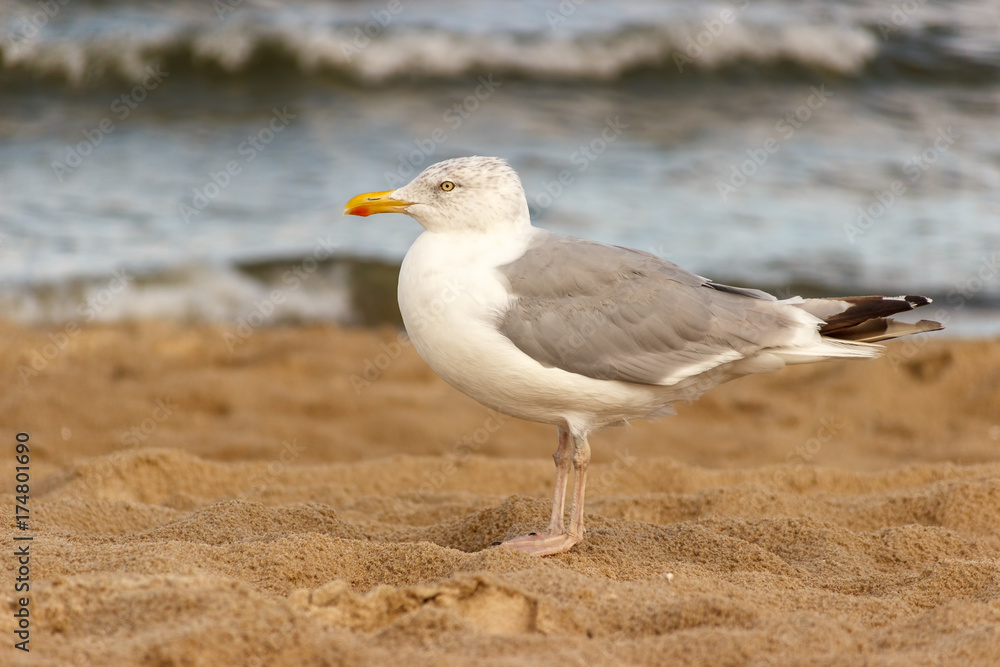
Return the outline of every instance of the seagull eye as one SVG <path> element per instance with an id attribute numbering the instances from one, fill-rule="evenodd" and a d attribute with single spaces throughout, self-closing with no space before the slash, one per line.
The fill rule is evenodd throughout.
<path id="1" fill-rule="evenodd" d="M 450 181 L 445 181 L 440 184 L 440 189 L 447 192 L 452 190 L 455 188 L 455 184 Z"/>

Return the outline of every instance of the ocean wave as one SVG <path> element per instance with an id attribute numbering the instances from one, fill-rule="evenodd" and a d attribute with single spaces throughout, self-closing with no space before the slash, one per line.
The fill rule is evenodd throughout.
<path id="1" fill-rule="evenodd" d="M 382 25 L 374 19 L 361 23 L 329 21 L 269 20 L 266 14 L 255 13 L 215 23 L 176 20 L 157 23 L 155 27 L 113 26 L 26 35 L 23 19 L 7 19 L 6 39 L 0 39 L 0 73 L 6 78 L 50 79 L 81 87 L 110 78 L 138 80 L 152 63 L 204 71 L 229 77 L 258 76 L 262 67 L 282 74 L 337 76 L 362 85 L 379 85 L 403 79 L 450 78 L 491 72 L 543 80 L 610 81 L 632 73 L 652 71 L 671 76 L 693 76 L 751 68 L 758 72 L 793 70 L 852 78 L 891 68 L 897 73 L 948 74 L 964 67 L 995 78 L 1000 67 L 996 42 L 977 45 L 976 49 L 958 48 L 932 29 L 886 32 L 877 24 L 781 22 L 771 24 L 750 22 L 727 13 L 728 22 L 716 17 L 643 26 L 623 25 L 604 32 L 512 31 L 481 34 L 433 25 Z"/>
<path id="2" fill-rule="evenodd" d="M 157 320 L 246 324 L 252 327 L 317 322 L 335 322 L 366 325 L 398 322 L 399 316 L 395 304 L 395 283 L 399 268 L 376 261 L 346 257 L 318 260 L 309 255 L 299 258 L 230 264 L 187 264 L 156 270 L 121 268 L 108 275 L 79 276 L 57 282 L 5 284 L 0 296 L 0 309 L 7 319 L 30 324 L 84 324 L 120 321 Z"/>

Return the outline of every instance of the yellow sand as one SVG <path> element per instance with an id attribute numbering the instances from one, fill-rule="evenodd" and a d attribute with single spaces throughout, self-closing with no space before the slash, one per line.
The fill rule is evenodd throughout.
<path id="1" fill-rule="evenodd" d="M 488 545 L 547 525 L 556 429 L 493 414 L 440 381 L 393 331 L 346 330 L 330 327 L 261 329 L 229 350 L 221 328 L 143 322 L 67 332 L 0 324 L 3 515 L 9 534 L 31 534 L 31 654 L 14 650 L 14 561 L 9 544 L 1 561 L 6 599 L 0 663 L 23 665 L 276 665 L 995 664 L 1000 651 L 1000 341 L 895 342 L 884 360 L 803 366 L 725 385 L 669 419 L 596 434 L 588 494 L 588 538 L 568 554 L 542 559 Z M 31 531 L 14 530 L 14 434 L 31 434 Z"/>

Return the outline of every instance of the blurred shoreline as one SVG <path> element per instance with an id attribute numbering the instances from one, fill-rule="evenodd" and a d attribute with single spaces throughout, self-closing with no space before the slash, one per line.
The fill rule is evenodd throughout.
<path id="1" fill-rule="evenodd" d="M 319 258 L 313 255 L 212 265 L 197 264 L 141 273 L 120 269 L 109 276 L 73 279 L 56 283 L 5 285 L 0 300 L 0 308 L 8 321 L 42 327 L 59 327 L 71 322 L 78 325 L 149 320 L 203 323 L 255 328 L 301 324 L 333 323 L 360 327 L 403 326 L 397 303 L 398 262 L 336 254 Z M 947 325 L 942 335 L 951 338 L 986 338 L 1000 335 L 1000 298 L 975 289 L 979 283 L 970 283 L 943 293 L 912 291 L 934 299 L 932 304 L 902 316 L 907 320 L 934 319 Z M 749 284 L 725 275 L 708 277 L 718 282 L 762 289 L 780 298 L 852 296 L 860 294 L 856 287 L 807 283 L 775 285 Z M 864 292 L 888 295 L 896 293 L 889 287 Z"/>

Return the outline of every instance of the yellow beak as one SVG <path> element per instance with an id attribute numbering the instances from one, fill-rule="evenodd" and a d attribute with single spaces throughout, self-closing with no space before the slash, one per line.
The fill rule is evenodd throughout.
<path id="1" fill-rule="evenodd" d="M 343 215 L 355 215 L 365 217 L 376 213 L 403 212 L 413 203 L 388 198 L 395 191 L 384 191 L 360 194 L 351 199 L 345 206 L 343 210 Z"/>

